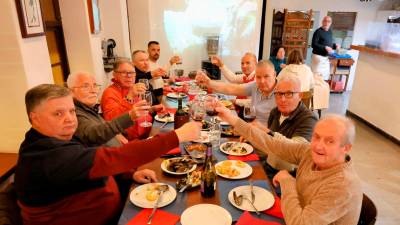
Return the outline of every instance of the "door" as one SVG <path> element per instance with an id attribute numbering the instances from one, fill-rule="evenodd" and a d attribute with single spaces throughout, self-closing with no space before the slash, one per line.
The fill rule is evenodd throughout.
<path id="1" fill-rule="evenodd" d="M 64 85 L 65 82 L 70 71 L 69 70 L 68 61 L 66 51 L 64 38 L 61 20 L 60 11 L 58 0 L 40 0 L 42 6 L 42 10 L 46 29 L 46 37 L 47 43 L 51 64 L 54 81 L 54 83 L 60 85 Z"/>

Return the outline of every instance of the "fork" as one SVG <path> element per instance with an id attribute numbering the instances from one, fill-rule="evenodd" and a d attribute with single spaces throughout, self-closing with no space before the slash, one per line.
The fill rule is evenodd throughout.
<path id="1" fill-rule="evenodd" d="M 251 193 L 251 202 L 254 203 L 255 199 L 254 189 L 253 188 L 253 184 L 251 180 L 249 180 L 250 187 Z"/>

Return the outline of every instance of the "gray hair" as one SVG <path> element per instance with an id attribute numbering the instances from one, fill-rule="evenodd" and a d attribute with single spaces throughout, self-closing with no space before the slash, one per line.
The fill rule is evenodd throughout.
<path id="1" fill-rule="evenodd" d="M 257 62 L 257 58 L 255 54 L 250 52 L 246 52 L 243 56 L 243 57 L 248 56 L 249 56 L 253 59 L 256 64 Z"/>
<path id="2" fill-rule="evenodd" d="M 31 122 L 30 117 L 29 118 L 31 112 L 33 112 L 36 107 L 42 103 L 46 101 L 51 99 L 64 97 L 72 95 L 69 89 L 58 85 L 52 84 L 42 84 L 37 86 L 30 89 L 25 95 L 25 101 L 26 109 L 28 116 L 30 122 Z"/>
<path id="3" fill-rule="evenodd" d="M 341 123 L 345 128 L 345 132 L 343 136 L 342 144 L 344 145 L 349 144 L 353 144 L 354 142 L 356 133 L 355 126 L 352 120 L 342 115 L 336 114 L 329 114 L 325 116 L 319 121 L 319 122 L 327 120 L 333 120 Z"/>
<path id="4" fill-rule="evenodd" d="M 293 73 L 286 73 L 284 74 L 279 76 L 278 79 L 277 85 L 282 82 L 289 82 L 296 86 L 295 87 L 297 91 L 300 91 L 301 87 L 301 82 L 299 78 Z"/>
<path id="5" fill-rule="evenodd" d="M 125 63 L 131 65 L 133 68 L 134 66 L 131 60 L 127 58 L 120 57 L 119 59 L 118 57 L 113 65 L 113 71 L 117 71 L 120 65 L 125 64 Z M 132 57 L 137 53 L 135 53 L 136 51 L 133 54 L 132 52 Z"/>
<path id="6" fill-rule="evenodd" d="M 66 84 L 67 82 L 67 87 L 69 88 L 73 88 L 76 83 L 76 81 L 80 76 L 85 75 L 93 77 L 92 75 L 86 72 L 80 71 L 78 72 L 72 73 L 68 75 L 67 81 Z"/>
<path id="7" fill-rule="evenodd" d="M 142 53 L 147 54 L 147 52 L 143 50 L 137 50 L 133 51 L 133 52 L 131 56 L 133 62 L 135 60 L 135 56 L 139 53 Z"/>

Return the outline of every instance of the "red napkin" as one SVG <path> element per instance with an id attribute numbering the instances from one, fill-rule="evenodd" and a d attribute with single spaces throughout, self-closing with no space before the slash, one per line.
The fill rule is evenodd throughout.
<path id="1" fill-rule="evenodd" d="M 236 224 L 237 225 L 250 225 L 248 224 L 255 225 L 281 225 L 280 223 L 268 221 L 253 217 L 249 212 L 245 211 L 238 220 Z"/>
<path id="2" fill-rule="evenodd" d="M 243 156 L 234 156 L 230 155 L 226 157 L 230 160 L 240 160 L 245 162 L 246 161 L 257 161 L 259 160 L 259 156 L 257 154 L 253 153 L 254 154 L 251 154 Z"/>
<path id="3" fill-rule="evenodd" d="M 188 77 L 178 77 L 176 78 L 175 79 L 176 82 L 190 81 L 191 79 Z"/>
<path id="4" fill-rule="evenodd" d="M 160 111 L 156 113 L 159 114 L 163 114 L 167 112 L 172 113 L 170 114 L 175 114 L 177 109 L 175 108 L 165 108 L 165 110 L 164 111 Z"/>
<path id="5" fill-rule="evenodd" d="M 157 209 L 152 220 L 152 225 L 174 225 L 179 221 L 180 217 L 180 216 L 175 215 L 159 209 Z M 140 212 L 133 218 L 126 224 L 128 225 L 146 225 L 149 217 L 151 213 L 152 209 L 144 209 Z"/>
<path id="6" fill-rule="evenodd" d="M 172 155 L 181 153 L 181 151 L 179 147 L 175 147 L 177 148 L 172 149 L 165 154 L 169 155 Z"/>
<path id="7" fill-rule="evenodd" d="M 264 213 L 269 215 L 274 216 L 278 218 L 282 218 L 282 219 L 284 218 L 281 210 L 281 199 L 279 197 L 275 197 L 275 201 L 273 206 L 271 208 L 264 211 L 261 211 Z"/>

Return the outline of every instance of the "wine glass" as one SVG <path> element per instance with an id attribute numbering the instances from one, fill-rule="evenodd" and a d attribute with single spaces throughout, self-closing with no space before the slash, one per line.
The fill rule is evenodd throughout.
<path id="1" fill-rule="evenodd" d="M 145 93 L 141 95 L 141 99 L 144 100 L 146 100 L 147 104 L 151 106 L 152 104 L 152 93 L 150 92 L 145 92 Z M 148 112 L 146 112 L 145 117 L 145 121 L 141 123 L 140 124 L 141 127 L 148 127 L 152 126 L 152 123 L 148 122 L 147 119 Z"/>
<path id="2" fill-rule="evenodd" d="M 193 120 L 201 122 L 204 118 L 206 114 L 206 109 L 205 111 L 204 103 L 200 101 L 194 101 L 191 106 L 190 110 L 191 116 Z"/>
<path id="3" fill-rule="evenodd" d="M 140 79 L 139 78 L 138 83 L 143 83 L 145 86 L 146 90 L 149 90 L 150 85 L 149 84 L 149 80 L 147 79 Z"/>
<path id="4" fill-rule="evenodd" d="M 215 109 L 217 106 L 218 100 L 218 96 L 213 94 L 208 94 L 205 100 L 205 107 L 207 115 L 213 117 L 211 116 L 216 116 L 218 114 L 216 110 Z"/>
<path id="5" fill-rule="evenodd" d="M 243 112 L 244 120 L 247 122 L 251 122 L 255 120 L 256 118 L 256 110 L 254 105 L 245 105 L 244 108 Z"/>

